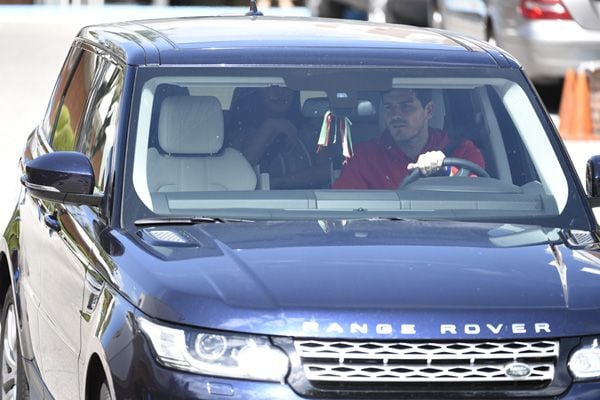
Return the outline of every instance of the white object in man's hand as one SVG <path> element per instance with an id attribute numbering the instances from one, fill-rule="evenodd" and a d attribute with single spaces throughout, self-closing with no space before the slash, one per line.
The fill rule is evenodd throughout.
<path id="1" fill-rule="evenodd" d="M 443 162 L 446 157 L 442 151 L 431 151 L 420 155 L 415 163 L 409 163 L 407 167 L 408 170 L 419 169 L 421 173 L 421 175 L 426 176 L 432 175 L 440 170 Z"/>

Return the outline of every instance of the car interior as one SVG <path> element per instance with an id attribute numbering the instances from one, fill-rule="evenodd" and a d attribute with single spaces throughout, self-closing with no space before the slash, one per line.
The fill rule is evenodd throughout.
<path id="1" fill-rule="evenodd" d="M 469 177 L 431 177 L 421 179 L 393 193 L 384 193 L 380 190 L 365 191 L 361 194 L 330 190 L 345 161 L 339 121 L 345 120 L 350 128 L 349 139 L 354 147 L 360 143 L 377 137 L 385 129 L 379 108 L 384 90 L 365 90 L 361 87 L 351 92 L 332 91 L 311 85 L 304 88 L 293 84 L 287 87 L 294 92 L 291 111 L 298 126 L 299 145 L 291 146 L 283 140 L 276 145 L 289 147 L 282 154 L 290 153 L 285 163 L 274 158 L 266 169 L 264 165 L 252 165 L 234 143 L 233 137 L 249 129 L 244 124 L 260 114 L 260 101 L 257 94 L 262 88 L 277 86 L 286 87 L 286 80 L 267 78 L 242 80 L 233 79 L 209 84 L 205 80 L 181 79 L 160 79 L 149 88 L 141 102 L 152 106 L 140 110 L 137 141 L 146 145 L 136 145 L 136 161 L 134 165 L 134 186 L 138 195 L 150 210 L 157 213 L 188 212 L 201 202 L 203 208 L 257 207 L 262 208 L 310 209 L 314 208 L 355 209 L 455 209 L 483 208 L 481 204 L 469 202 L 475 192 L 483 200 L 506 198 L 506 203 L 499 206 L 523 212 L 554 211 L 566 202 L 566 194 L 560 193 L 565 183 L 555 177 L 540 175 L 539 171 L 549 169 L 557 160 L 532 159 L 530 150 L 537 146 L 550 146 L 546 138 L 532 135 L 545 129 L 529 117 L 521 115 L 524 94 L 507 83 L 492 85 L 476 79 L 451 84 L 421 83 L 415 85 L 432 89 L 433 115 L 429 122 L 430 127 L 445 130 L 453 141 L 471 140 L 482 152 L 488 177 L 475 181 Z M 296 165 L 315 166 L 314 156 L 327 151 L 329 163 L 326 182 L 310 182 L 277 190 L 275 183 Z M 322 143 L 322 132 L 328 112 L 336 117 L 326 144 Z M 400 79 L 393 82 L 394 87 L 412 87 L 416 83 Z M 446 197 L 443 201 L 431 201 L 432 192 L 443 192 Z M 516 193 L 528 201 L 520 204 L 510 204 Z M 273 168 L 278 162 L 283 167 Z M 407 203 L 401 199 L 414 200 Z"/>
<path id="2" fill-rule="evenodd" d="M 241 190 L 255 190 L 257 180 L 253 168 L 240 152 L 224 146 L 224 125 L 222 109 L 219 100 L 213 96 L 171 96 L 165 98 L 161 105 L 158 123 L 158 146 L 164 153 L 151 149 L 148 155 L 150 190 L 154 192 L 167 191 Z M 177 134 L 173 134 L 172 128 L 177 126 Z M 197 129 L 200 125 L 205 129 Z"/>

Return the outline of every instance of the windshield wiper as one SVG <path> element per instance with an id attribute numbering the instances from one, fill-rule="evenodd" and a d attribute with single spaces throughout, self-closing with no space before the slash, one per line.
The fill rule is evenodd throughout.
<path id="1" fill-rule="evenodd" d="M 378 216 L 374 217 L 370 217 L 365 219 L 372 220 L 379 220 L 398 221 L 403 221 L 401 222 L 409 221 L 414 222 L 415 220 L 416 219 L 411 219 L 399 217 L 391 216 Z"/>
<path id="2" fill-rule="evenodd" d="M 143 218 L 137 220 L 133 223 L 137 226 L 164 225 L 188 225 L 208 223 L 228 223 L 226 222 L 239 223 L 254 222 L 253 220 L 232 218 L 226 218 L 206 216 L 195 216 L 193 217 L 161 217 Z"/>

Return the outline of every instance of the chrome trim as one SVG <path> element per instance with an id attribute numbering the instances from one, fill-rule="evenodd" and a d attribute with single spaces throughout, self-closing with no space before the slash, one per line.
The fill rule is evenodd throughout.
<path id="1" fill-rule="evenodd" d="M 29 182 L 24 178 L 22 178 L 22 182 L 24 186 L 28 189 L 35 190 L 50 192 L 60 193 L 60 190 L 59 190 L 54 187 L 50 186 L 40 185 Z"/>
<path id="2" fill-rule="evenodd" d="M 101 278 L 95 277 L 96 273 L 93 273 L 88 270 L 85 276 L 84 298 L 83 311 L 89 314 L 93 312 L 97 305 L 104 286 L 104 284 Z"/>
<path id="3" fill-rule="evenodd" d="M 559 351 L 559 341 L 459 342 L 427 342 L 423 343 L 403 342 L 364 342 L 342 341 L 296 340 L 294 343 L 296 351 L 301 358 L 303 369 L 307 379 L 311 381 L 348 382 L 448 382 L 452 383 L 475 382 L 483 383 L 521 381 L 551 382 L 554 377 Z M 531 369 L 530 375 L 523 377 L 513 377 L 506 373 L 507 366 L 518 361 Z"/>

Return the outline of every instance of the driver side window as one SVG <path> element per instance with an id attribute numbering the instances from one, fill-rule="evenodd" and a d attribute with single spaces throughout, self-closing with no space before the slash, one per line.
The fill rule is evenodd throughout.
<path id="1" fill-rule="evenodd" d="M 77 66 L 73 73 L 67 89 L 61 100 L 60 106 L 56 114 L 55 119 L 51 142 L 52 147 L 58 151 L 71 151 L 75 149 L 75 145 L 81 132 L 81 125 L 87 101 L 90 96 L 95 76 L 102 64 L 99 56 L 93 53 L 84 50 Z"/>
<path id="2" fill-rule="evenodd" d="M 105 190 L 107 168 L 114 141 L 119 113 L 119 109 L 123 85 L 123 70 L 118 66 L 106 61 L 106 66 L 97 80 L 82 133 L 78 138 L 76 150 L 84 154 L 90 159 L 95 175 L 95 185 L 97 190 L 101 191 Z"/>

